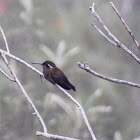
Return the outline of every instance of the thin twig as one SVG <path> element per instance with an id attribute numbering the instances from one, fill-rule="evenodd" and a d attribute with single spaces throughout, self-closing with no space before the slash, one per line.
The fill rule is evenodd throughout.
<path id="1" fill-rule="evenodd" d="M 118 39 L 112 34 L 108 28 L 100 17 L 95 10 L 95 3 L 93 3 L 93 4 L 90 8 L 91 12 L 94 16 L 95 17 L 96 17 L 98 21 L 99 21 L 105 30 L 112 39 L 113 40 L 118 44 L 119 44 L 119 43 Z M 120 47 L 119 45 L 117 46 Z"/>
<path id="2" fill-rule="evenodd" d="M 32 70 L 42 76 L 43 76 L 43 73 L 42 73 L 32 66 L 26 62 L 19 58 L 1 49 L 0 48 L 0 53 L 2 53 L 15 60 L 21 63 L 21 64 L 25 64 L 24 65 Z"/>
<path id="3" fill-rule="evenodd" d="M 118 44 L 114 42 L 103 33 L 95 24 L 92 24 L 92 25 L 103 37 L 113 45 L 117 47 L 118 47 Z"/>
<path id="4" fill-rule="evenodd" d="M 87 118 L 85 114 L 85 112 L 81 105 L 79 104 L 77 100 L 76 100 L 65 90 L 61 87 L 59 85 L 55 84 L 56 87 L 60 90 L 72 100 L 79 109 L 83 118 L 88 129 L 90 133 L 93 140 L 97 140 L 90 125 Z"/>
<path id="5" fill-rule="evenodd" d="M 5 46 L 7 51 L 5 51 L 1 49 L 0 48 L 0 53 L 1 53 L 10 57 L 13 59 L 14 59 L 19 62 L 23 64 L 29 68 L 36 72 L 42 76 L 44 75 L 39 71 L 30 65 L 26 62 L 19 58 L 11 54 L 10 53 L 10 52 L 6 38 L 6 37 L 2 28 L 1 27 L 0 25 L 0 29 L 4 42 L 5 42 Z"/>
<path id="6" fill-rule="evenodd" d="M 5 43 L 5 47 L 6 47 L 8 53 L 10 53 L 10 52 L 7 41 L 6 42 L 6 38 L 3 30 L 0 25 L 0 30 L 2 34 L 3 39 Z"/>
<path id="7" fill-rule="evenodd" d="M 11 81 L 15 82 L 15 80 L 8 75 L 0 68 L 0 72 L 7 78 Z"/>
<path id="8" fill-rule="evenodd" d="M 109 77 L 106 76 L 98 73 L 93 70 L 91 70 L 89 66 L 88 67 L 87 63 L 82 64 L 79 62 L 78 61 L 78 66 L 82 69 L 83 69 L 88 72 L 94 75 L 95 76 L 108 81 L 120 84 L 122 84 L 134 87 L 139 88 L 140 88 L 140 84 L 133 83 L 129 81 L 121 80 Z"/>
<path id="9" fill-rule="evenodd" d="M 42 136 L 55 140 L 79 140 L 81 139 L 76 139 L 68 137 L 61 136 L 57 135 L 53 135 L 48 133 L 44 133 L 37 131 L 36 134 L 38 136 Z"/>
<path id="10" fill-rule="evenodd" d="M 140 58 L 139 58 L 131 51 L 123 44 L 113 35 L 102 20 L 95 10 L 95 9 L 94 5 L 95 6 L 94 2 L 93 4 L 90 8 L 91 12 L 97 19 L 101 24 L 107 33 L 112 39 L 114 41 L 118 44 L 116 45 L 121 48 L 125 51 L 131 56 L 140 64 Z M 103 37 L 106 37 L 104 36 L 103 35 L 100 31 L 99 34 L 100 32 Z M 116 46 L 114 42 L 113 45 L 115 45 Z M 98 31 L 97 28 L 96 30 Z"/>
<path id="11" fill-rule="evenodd" d="M 139 50 L 140 50 L 140 45 L 135 38 L 132 32 L 128 26 L 125 22 L 123 18 L 121 16 L 117 9 L 113 3 L 114 2 L 110 2 L 111 5 L 118 16 L 124 25 L 126 29 L 129 33 L 133 40 Z"/>
<path id="12" fill-rule="evenodd" d="M 3 59 L 5 63 L 9 69 L 11 74 L 13 75 L 13 73 L 10 66 L 6 57 L 2 52 L 1 54 Z"/>

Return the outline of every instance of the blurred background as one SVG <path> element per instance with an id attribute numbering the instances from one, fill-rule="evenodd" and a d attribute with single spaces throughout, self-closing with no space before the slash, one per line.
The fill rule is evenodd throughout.
<path id="1" fill-rule="evenodd" d="M 0 0 L 0 23 L 6 35 L 11 53 L 31 64 L 33 62 L 43 62 L 46 60 L 51 60 L 66 74 L 70 81 L 76 88 L 76 93 L 69 91 L 72 96 L 76 98 L 83 107 L 98 140 L 132 140 L 140 138 L 140 89 L 123 85 L 114 84 L 95 77 L 81 69 L 77 66 L 77 62 L 87 62 L 91 68 L 98 72 L 111 77 L 127 80 L 137 83 L 139 83 L 140 72 L 138 63 L 126 53 L 122 50 L 113 46 L 108 42 L 90 25 L 94 23 L 103 29 L 88 9 L 95 2 L 95 9 L 114 35 L 140 58 L 140 53 L 119 19 L 109 4 L 110 0 L 77 0 L 73 1 L 67 0 Z M 47 126 L 49 133 L 72 137 L 87 140 L 91 140 L 90 135 L 77 107 L 62 93 L 55 87 L 47 81 L 43 79 L 43 83 L 41 85 L 40 77 L 35 73 L 23 65 L 15 61 L 10 59 L 10 62 L 18 77 L 42 116 Z M 43 130 L 36 116 L 32 115 L 33 111 L 17 85 L 11 82 L 0 73 L 0 140 L 46 140 L 47 138 L 35 136 L 36 131 Z M 113 0 L 115 5 L 135 36 L 138 42 L 140 42 L 140 30 L 139 26 L 140 20 L 140 0 Z M 0 58 L 0 65 L 4 71 L 11 75 L 2 60 Z M 0 36 L 0 46 L 3 50 L 5 46 L 1 35 Z M 34 65 L 38 70 L 43 71 L 40 65 Z"/>

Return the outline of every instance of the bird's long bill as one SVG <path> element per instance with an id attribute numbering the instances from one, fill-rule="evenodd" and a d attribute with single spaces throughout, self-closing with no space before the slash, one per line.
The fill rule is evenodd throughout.
<path id="1" fill-rule="evenodd" d="M 43 65 L 41 63 L 33 63 L 31 64 L 36 64 Z"/>

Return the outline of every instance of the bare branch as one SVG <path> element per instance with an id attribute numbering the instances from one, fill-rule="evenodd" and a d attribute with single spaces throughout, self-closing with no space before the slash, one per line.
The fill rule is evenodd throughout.
<path id="1" fill-rule="evenodd" d="M 11 81 L 15 82 L 16 81 L 9 76 L 0 68 L 0 72 L 7 78 Z"/>
<path id="2" fill-rule="evenodd" d="M 121 16 L 117 9 L 113 3 L 114 2 L 110 2 L 111 5 L 118 16 L 124 25 L 126 29 L 129 33 L 133 40 L 139 50 L 140 50 L 140 45 L 136 40 L 133 34 L 130 29 L 127 25 L 124 20 Z"/>
<path id="3" fill-rule="evenodd" d="M 81 139 L 76 139 L 68 137 L 61 136 L 57 135 L 47 134 L 49 133 L 44 133 L 37 131 L 36 134 L 38 136 L 42 136 L 55 140 L 79 140 Z"/>
<path id="4" fill-rule="evenodd" d="M 5 42 L 5 46 L 7 50 L 8 53 L 10 53 L 10 52 L 6 38 L 3 30 L 0 25 L 0 29 L 4 42 Z"/>
<path id="5" fill-rule="evenodd" d="M 25 64 L 24 65 L 32 70 L 42 76 L 43 76 L 43 73 L 42 73 L 29 64 L 21 59 L 5 51 L 1 49 L 0 48 L 0 53 L 4 53 L 2 54 L 6 55 L 11 58 L 21 63 L 21 64 Z"/>
<path id="6" fill-rule="evenodd" d="M 85 113 L 84 109 L 82 107 L 78 102 L 79 101 L 77 101 L 65 90 L 61 87 L 59 85 L 55 84 L 56 87 L 60 90 L 66 95 L 73 101 L 80 111 L 82 116 L 89 131 L 93 140 L 97 140 L 90 125 L 86 116 Z"/>
<path id="7" fill-rule="evenodd" d="M 10 66 L 6 57 L 2 52 L 1 54 L 3 59 L 10 71 L 13 76 L 13 73 Z M 15 80 L 15 82 L 16 82 L 16 81 Z"/>
<path id="8" fill-rule="evenodd" d="M 113 35 L 102 20 L 96 12 L 94 6 L 95 6 L 94 2 L 93 4 L 90 8 L 91 12 L 97 19 L 101 24 L 107 33 L 112 39 L 112 40 L 116 42 L 116 44 L 114 43 L 110 43 L 116 46 L 117 43 L 117 46 L 121 48 L 125 51 L 131 56 L 140 64 L 140 59 L 132 52 L 123 44 Z M 102 36 L 105 37 L 100 31 L 99 34 L 100 32 Z M 95 29 L 98 31 L 100 30 Z M 109 42 L 111 42 L 110 40 Z"/>
<path id="9" fill-rule="evenodd" d="M 87 64 L 87 63 L 82 64 L 79 62 L 78 61 L 78 66 L 82 69 L 83 69 L 88 72 L 95 76 L 108 81 L 120 84 L 122 84 L 134 87 L 139 88 L 140 88 L 140 84 L 133 83 L 129 81 L 122 80 L 116 79 L 109 77 L 105 76 L 94 71 L 90 69 L 90 68 Z"/>
<path id="10" fill-rule="evenodd" d="M 95 24 L 92 24 L 92 25 L 103 37 L 113 45 L 117 47 L 118 47 L 117 43 L 114 42 L 103 33 Z"/>

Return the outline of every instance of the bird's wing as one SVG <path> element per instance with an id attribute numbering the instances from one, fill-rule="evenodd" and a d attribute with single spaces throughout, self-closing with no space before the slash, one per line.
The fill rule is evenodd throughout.
<path id="1" fill-rule="evenodd" d="M 51 78 L 55 81 L 57 82 L 61 80 L 64 80 L 65 82 L 68 81 L 68 80 L 64 74 L 60 69 L 56 68 L 50 72 Z"/>
<path id="2" fill-rule="evenodd" d="M 67 78 L 61 70 L 57 68 L 53 69 L 50 73 L 51 78 L 59 85 L 64 88 L 69 89 L 69 87 L 67 86 L 69 83 L 68 79 Z"/>
<path id="3" fill-rule="evenodd" d="M 72 90 L 76 91 L 74 86 L 71 84 L 65 75 L 60 69 L 57 68 L 50 73 L 51 74 L 51 78 L 59 85 L 65 89 L 69 89 L 67 90 L 74 89 Z"/>

